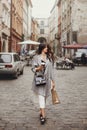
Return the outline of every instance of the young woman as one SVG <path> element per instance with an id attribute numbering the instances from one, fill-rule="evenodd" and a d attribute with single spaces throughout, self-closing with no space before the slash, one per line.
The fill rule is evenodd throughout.
<path id="1" fill-rule="evenodd" d="M 54 59 L 53 61 L 53 56 L 51 52 L 51 50 L 49 46 L 43 43 L 42 42 L 39 46 L 37 55 L 35 56 L 34 56 L 33 60 L 32 69 L 35 74 L 38 73 L 38 72 L 42 72 L 44 68 L 44 71 L 45 69 L 44 74 L 46 78 L 46 83 L 45 85 L 37 86 L 36 87 L 35 80 L 35 75 L 34 76 L 33 82 L 32 89 L 38 96 L 39 97 L 40 113 L 40 118 L 41 124 L 44 124 L 46 121 L 46 115 L 45 110 L 46 100 L 49 95 L 50 95 L 51 91 L 51 86 L 53 87 L 55 86 L 54 81 L 53 65 Z M 43 64 L 44 62 L 44 66 Z"/>

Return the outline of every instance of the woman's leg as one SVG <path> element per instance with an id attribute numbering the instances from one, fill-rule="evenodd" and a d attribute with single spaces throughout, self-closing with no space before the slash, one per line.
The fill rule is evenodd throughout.
<path id="1" fill-rule="evenodd" d="M 42 116 L 44 119 L 45 117 L 45 108 L 41 108 Z"/>
<path id="2" fill-rule="evenodd" d="M 40 114 L 41 114 L 44 119 L 45 117 L 45 110 L 46 98 L 44 96 L 40 95 L 39 96 L 39 100 L 40 110 Z"/>

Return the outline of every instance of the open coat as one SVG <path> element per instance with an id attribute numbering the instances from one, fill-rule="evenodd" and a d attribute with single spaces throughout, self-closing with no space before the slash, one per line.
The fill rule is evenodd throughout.
<path id="1" fill-rule="evenodd" d="M 32 64 L 32 69 L 34 73 L 34 76 L 32 84 L 32 89 L 36 94 L 48 97 L 50 95 L 51 91 L 51 80 L 54 80 L 54 76 L 53 65 L 51 61 L 50 62 L 48 58 L 46 58 L 45 65 L 46 66 L 45 73 L 44 73 L 46 77 L 46 85 L 37 87 L 35 84 L 35 78 L 34 80 L 35 76 L 35 67 L 41 65 L 41 59 L 42 61 L 41 56 L 42 55 L 38 55 L 34 56 Z"/>

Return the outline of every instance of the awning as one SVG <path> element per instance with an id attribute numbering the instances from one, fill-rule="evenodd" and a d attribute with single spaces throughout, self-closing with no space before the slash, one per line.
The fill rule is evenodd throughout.
<path id="1" fill-rule="evenodd" d="M 39 45 L 40 43 L 35 41 L 29 40 L 27 40 L 25 41 L 17 43 L 20 44 L 27 45 L 25 44 L 30 45 Z"/>
<path id="2" fill-rule="evenodd" d="M 83 47 L 83 45 L 79 44 L 75 43 L 77 44 L 70 44 L 62 46 L 63 48 L 70 49 L 82 49 Z"/>

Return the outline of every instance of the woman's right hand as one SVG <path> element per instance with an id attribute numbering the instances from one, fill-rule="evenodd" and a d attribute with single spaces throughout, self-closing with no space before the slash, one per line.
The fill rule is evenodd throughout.
<path id="1" fill-rule="evenodd" d="M 36 69 L 36 71 L 40 71 L 43 70 L 43 66 L 41 65 L 42 66 L 38 66 Z"/>

